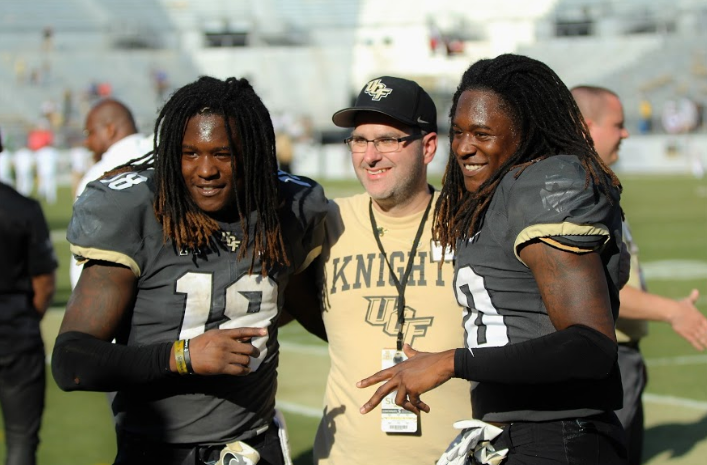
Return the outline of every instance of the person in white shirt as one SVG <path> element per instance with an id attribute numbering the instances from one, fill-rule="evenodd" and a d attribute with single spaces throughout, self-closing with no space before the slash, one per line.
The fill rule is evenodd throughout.
<path id="1" fill-rule="evenodd" d="M 138 132 L 137 126 L 132 113 L 126 105 L 116 99 L 104 99 L 95 104 L 87 115 L 84 128 L 84 145 L 92 152 L 94 163 L 89 169 L 78 184 L 76 190 L 76 199 L 81 195 L 89 182 L 101 177 L 104 173 L 145 154 L 152 149 L 152 139 Z M 72 260 L 70 271 L 72 290 L 77 283 L 83 267 Z"/>
<path id="2" fill-rule="evenodd" d="M 26 196 L 30 196 L 34 189 L 34 169 L 35 161 L 34 152 L 25 146 L 21 146 L 15 153 L 13 158 L 15 171 L 15 187 L 17 191 Z"/>
<path id="3" fill-rule="evenodd" d="M 49 204 L 55 204 L 57 200 L 57 168 L 59 153 L 57 148 L 50 144 L 37 150 L 35 155 L 37 164 L 36 168 L 38 181 L 38 195 Z"/>
<path id="4" fill-rule="evenodd" d="M 75 140 L 70 150 L 71 171 L 72 191 L 72 195 L 75 199 L 76 197 L 77 188 L 79 183 L 89 168 L 93 165 L 92 154 L 83 144 L 81 140 Z"/>
<path id="5" fill-rule="evenodd" d="M 13 186 L 14 186 L 14 178 L 12 166 L 13 161 L 12 158 L 12 154 L 9 150 L 0 151 L 0 182 Z M 0 131 L 0 138 L 4 137 L 3 136 L 2 131 Z"/>

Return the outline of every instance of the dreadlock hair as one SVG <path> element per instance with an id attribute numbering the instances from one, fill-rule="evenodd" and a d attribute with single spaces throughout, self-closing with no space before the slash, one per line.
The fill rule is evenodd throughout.
<path id="1" fill-rule="evenodd" d="M 474 192 L 468 192 L 465 187 L 463 174 L 450 144 L 450 155 L 443 179 L 443 186 L 435 208 L 433 234 L 443 247 L 450 247 L 455 251 L 457 241 L 471 237 L 479 228 L 485 212 L 501 179 L 512 169 L 521 166 L 516 176 L 520 175 L 525 166 L 548 157 L 563 154 L 572 154 L 579 158 L 587 173 L 585 188 L 592 180 L 597 188 L 611 200 L 610 185 L 621 189 L 618 178 L 600 159 L 593 147 L 593 142 L 583 118 L 570 92 L 553 70 L 541 62 L 521 55 L 505 54 L 492 59 L 483 59 L 473 64 L 466 70 L 454 95 L 449 118 L 454 119 L 459 99 L 463 92 L 473 90 L 492 92 L 500 99 L 502 110 L 506 112 L 520 138 L 518 149 Z M 453 141 L 453 126 L 448 137 Z"/>
<path id="2" fill-rule="evenodd" d="M 247 244 L 253 235 L 254 250 L 249 270 L 252 274 L 256 256 L 261 259 L 263 276 L 275 265 L 289 265 L 278 214 L 279 197 L 275 151 L 275 136 L 269 112 L 246 79 L 228 78 L 224 81 L 212 77 L 205 76 L 177 90 L 163 106 L 155 123 L 154 140 L 155 151 L 142 158 L 118 168 L 114 172 L 130 170 L 138 171 L 155 167 L 155 187 L 154 212 L 163 229 L 165 240 L 172 239 L 178 251 L 187 248 L 194 250 L 211 246 L 212 237 L 219 229 L 218 223 L 198 207 L 188 191 L 182 175 L 181 162 L 183 137 L 188 121 L 195 115 L 221 115 L 226 128 L 232 155 L 231 163 L 235 187 L 237 178 L 243 178 L 243 191 L 236 194 L 236 206 L 244 236 L 243 241 Z M 244 258 L 247 247 L 240 247 L 238 259 Z M 250 219 L 250 212 L 256 212 L 255 225 Z"/>

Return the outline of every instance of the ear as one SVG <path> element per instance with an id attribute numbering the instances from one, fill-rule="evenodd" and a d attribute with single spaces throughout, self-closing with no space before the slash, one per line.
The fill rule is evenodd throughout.
<path id="1" fill-rule="evenodd" d="M 115 139 L 117 134 L 117 128 L 115 124 L 113 123 L 107 123 L 105 127 L 105 130 L 109 140 L 115 143 Z"/>
<path id="2" fill-rule="evenodd" d="M 437 151 L 438 142 L 437 133 L 429 133 L 423 137 L 422 141 L 423 153 L 423 161 L 426 166 L 431 163 L 434 158 Z"/>

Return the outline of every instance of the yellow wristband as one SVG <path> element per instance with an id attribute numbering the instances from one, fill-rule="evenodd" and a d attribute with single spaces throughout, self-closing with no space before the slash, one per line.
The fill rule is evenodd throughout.
<path id="1" fill-rule="evenodd" d="M 177 370 L 180 375 L 185 375 L 189 374 L 185 358 L 184 350 L 185 340 L 179 340 L 175 341 L 173 346 Z"/>

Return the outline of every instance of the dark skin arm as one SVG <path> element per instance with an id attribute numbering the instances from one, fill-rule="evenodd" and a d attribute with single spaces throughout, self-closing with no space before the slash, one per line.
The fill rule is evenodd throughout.
<path id="1" fill-rule="evenodd" d="M 104 262 L 90 261 L 84 266 L 81 276 L 69 301 L 59 334 L 71 331 L 79 331 L 109 343 L 115 336 L 122 322 L 132 307 L 137 293 L 137 278 L 129 268 L 120 265 Z M 193 368 L 196 374 L 207 375 L 227 374 L 234 375 L 246 375 L 251 372 L 248 366 L 250 358 L 259 356 L 259 350 L 250 343 L 251 338 L 266 335 L 268 330 L 261 328 L 237 328 L 221 330 L 217 329 L 208 331 L 190 340 L 190 351 Z M 173 351 L 170 356 L 170 370 L 177 373 Z"/>
<path id="2" fill-rule="evenodd" d="M 526 245 L 520 252 L 520 257 L 533 273 L 549 316 L 556 329 L 561 330 L 577 324 L 591 327 L 615 341 L 614 322 L 611 312 L 608 288 L 599 254 L 594 252 L 579 254 L 563 251 L 537 240 Z M 454 376 L 454 349 L 438 353 L 417 352 L 407 345 L 404 350 L 409 360 L 382 371 L 357 383 L 360 389 L 385 381 L 359 411 L 364 414 L 369 412 L 379 404 L 386 395 L 397 390 L 396 404 L 417 414 L 421 411 L 429 412 L 429 406 L 420 400 L 420 395 L 444 383 Z"/>
<path id="3" fill-rule="evenodd" d="M 313 263 L 300 273 L 292 276 L 284 292 L 285 298 L 284 310 L 278 323 L 280 327 L 295 318 L 306 330 L 323 340 L 327 342 L 327 337 L 322 315 L 322 305 L 320 299 L 320 290 L 317 284 L 317 267 L 321 265 L 320 259 L 316 259 Z"/>
<path id="4" fill-rule="evenodd" d="M 33 303 L 35 309 L 40 316 L 40 318 L 44 316 L 53 299 L 56 287 L 56 276 L 54 272 L 33 276 L 31 279 L 32 287 L 34 292 Z"/>

